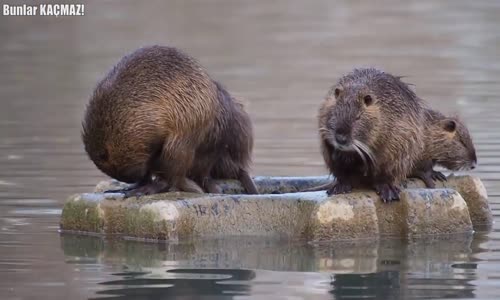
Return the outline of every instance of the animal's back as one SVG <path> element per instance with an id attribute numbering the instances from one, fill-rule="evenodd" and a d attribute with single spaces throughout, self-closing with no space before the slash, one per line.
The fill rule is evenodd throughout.
<path id="1" fill-rule="evenodd" d="M 214 96 L 216 89 L 211 79 L 198 62 L 174 48 L 159 46 L 152 46 L 139 49 L 121 59 L 120 61 L 97 87 L 89 106 L 92 106 L 93 102 L 99 105 L 99 110 L 106 112 L 106 108 L 117 117 L 122 116 L 126 118 L 132 117 L 138 120 L 144 118 L 153 124 L 158 123 L 167 128 L 180 129 L 193 129 L 205 124 L 206 120 L 211 120 L 210 112 L 216 100 Z"/>
<path id="2" fill-rule="evenodd" d="M 87 152 L 91 158 L 102 171 L 116 178 L 120 168 L 125 170 L 130 164 L 145 165 L 151 158 L 152 148 L 159 148 L 170 139 L 182 139 L 190 143 L 195 143 L 202 139 L 197 137 L 201 136 L 211 129 L 214 118 L 216 102 L 216 87 L 204 69 L 193 59 L 174 48 L 159 46 L 152 46 L 139 49 L 122 58 L 106 76 L 100 81 L 95 89 L 87 108 L 83 126 L 83 138 Z"/>

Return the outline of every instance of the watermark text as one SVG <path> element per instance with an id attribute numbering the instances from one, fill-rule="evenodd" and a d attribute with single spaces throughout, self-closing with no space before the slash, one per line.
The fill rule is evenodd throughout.
<path id="1" fill-rule="evenodd" d="M 2 12 L 4 16 L 53 16 L 57 17 L 62 16 L 85 16 L 85 4 L 55 4 L 21 5 L 16 5 L 2 4 Z"/>

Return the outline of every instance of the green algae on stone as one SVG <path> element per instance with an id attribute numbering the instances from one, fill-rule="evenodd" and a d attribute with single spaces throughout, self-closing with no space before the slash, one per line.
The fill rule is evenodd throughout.
<path id="1" fill-rule="evenodd" d="M 296 220 L 298 224 L 303 224 L 303 226 L 299 227 L 294 235 L 304 240 L 313 240 L 316 232 L 319 226 L 317 220 L 313 216 L 316 210 L 317 203 L 309 200 L 303 199 L 299 199 L 297 202 L 297 208 L 295 216 L 290 216 L 291 221 Z"/>
<path id="2" fill-rule="evenodd" d="M 81 195 L 73 195 L 66 203 L 62 211 L 60 226 L 61 230 L 68 230 L 101 233 L 103 228 L 103 223 L 102 212 L 98 201 L 91 201 L 83 200 Z"/>
<path id="3" fill-rule="evenodd" d="M 372 195 L 377 199 L 374 203 L 376 208 L 376 213 L 378 217 L 378 224 L 381 235 L 387 236 L 391 236 L 404 237 L 406 234 L 406 217 L 405 212 L 403 209 L 403 201 L 397 201 L 389 203 L 384 203 L 378 199 L 378 197 L 373 191 L 368 193 Z"/>
<path id="4" fill-rule="evenodd" d="M 140 208 L 128 208 L 123 216 L 123 221 L 125 226 L 125 230 L 124 234 L 131 237 L 159 240 L 168 240 L 171 238 L 172 226 L 168 221 L 162 219 L 158 219 L 158 212 Z"/>
<path id="5" fill-rule="evenodd" d="M 109 201 L 102 205 L 102 208 L 104 212 L 105 218 L 105 223 L 104 232 L 107 234 L 122 234 L 126 233 L 128 229 L 126 225 L 127 221 L 128 213 L 129 209 L 121 205 L 111 204 L 110 205 Z"/>

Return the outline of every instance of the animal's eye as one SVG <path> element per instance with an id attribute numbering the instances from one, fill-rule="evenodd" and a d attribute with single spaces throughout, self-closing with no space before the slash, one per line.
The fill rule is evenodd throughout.
<path id="1" fill-rule="evenodd" d="M 452 120 L 447 120 L 444 125 L 444 129 L 449 132 L 454 132 L 456 128 L 456 122 Z"/>
<path id="2" fill-rule="evenodd" d="M 340 89 L 338 88 L 336 88 L 334 92 L 334 94 L 336 98 L 340 95 Z"/>
<path id="3" fill-rule="evenodd" d="M 371 96 L 369 95 L 365 95 L 363 99 L 366 106 L 368 106 L 372 104 L 373 102 L 373 100 Z"/>

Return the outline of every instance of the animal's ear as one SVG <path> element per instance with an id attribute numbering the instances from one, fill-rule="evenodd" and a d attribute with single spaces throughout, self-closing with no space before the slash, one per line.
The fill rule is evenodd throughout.
<path id="1" fill-rule="evenodd" d="M 332 87 L 331 86 L 330 90 L 329 90 L 326 98 L 330 100 L 331 100 L 335 101 L 342 93 L 343 92 L 341 87 L 336 85 Z"/>
<path id="2" fill-rule="evenodd" d="M 334 94 L 335 98 L 338 98 L 340 96 L 341 90 L 341 89 L 337 87 L 337 88 L 334 89 Z"/>
<path id="3" fill-rule="evenodd" d="M 450 119 L 447 119 L 442 122 L 443 129 L 448 132 L 454 132 L 456 129 L 456 123 L 455 121 Z"/>
<path id="4" fill-rule="evenodd" d="M 369 106 L 373 104 L 374 100 L 372 96 L 370 95 L 365 95 L 363 98 L 363 99 L 365 106 Z"/>

